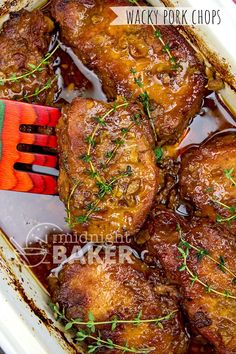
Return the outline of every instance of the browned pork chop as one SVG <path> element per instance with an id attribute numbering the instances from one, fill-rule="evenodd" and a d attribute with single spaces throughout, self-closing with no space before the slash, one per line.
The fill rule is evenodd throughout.
<path id="1" fill-rule="evenodd" d="M 166 44 L 170 46 L 172 55 L 177 58 L 177 62 L 179 66 L 177 70 L 173 70 L 173 65 L 161 42 L 154 34 L 154 29 L 150 26 L 114 26 L 110 23 L 117 17 L 109 7 L 114 6 L 127 6 L 129 1 L 119 0 L 54 0 L 52 4 L 52 15 L 60 25 L 62 40 L 73 49 L 78 56 L 90 69 L 94 70 L 102 81 L 103 89 L 110 100 L 114 99 L 119 95 L 124 95 L 128 99 L 136 99 L 146 91 L 150 100 L 150 108 L 158 138 L 162 142 L 174 142 L 181 136 L 190 119 L 198 110 L 202 101 L 205 83 L 203 66 L 190 46 L 174 27 L 164 26 L 157 28 Z"/>
<path id="2" fill-rule="evenodd" d="M 132 235 L 140 229 L 152 205 L 156 192 L 162 181 L 161 171 L 156 167 L 155 158 L 151 144 L 153 140 L 149 125 L 139 106 L 135 105 L 128 105 L 122 101 L 114 104 L 79 98 L 64 110 L 57 129 L 60 159 L 59 195 L 67 207 L 69 222 L 72 228 L 86 237 L 95 241 L 113 240 L 119 238 Z"/>
<path id="3" fill-rule="evenodd" d="M 147 242 L 142 246 L 149 251 L 149 261 L 155 262 L 155 260 L 159 259 L 170 281 L 178 284 L 182 290 L 184 307 L 190 320 L 192 327 L 196 330 L 213 345 L 214 345 L 217 353 L 224 354 L 229 354 L 236 353 L 236 276 L 236 246 L 235 239 L 226 228 L 202 218 L 197 218 L 188 223 L 180 217 L 176 215 L 171 211 L 165 210 L 161 210 L 157 208 L 152 213 L 147 225 Z M 183 258 L 183 254 L 187 254 L 186 264 Z"/>
<path id="4" fill-rule="evenodd" d="M 12 14 L 10 18 L 4 25 L 0 35 L 0 98 L 4 98 L 18 100 L 24 99 L 28 102 L 44 104 L 52 104 L 57 85 L 52 65 L 52 57 L 49 61 L 49 65 L 43 65 L 34 70 L 42 61 L 48 51 L 51 38 L 50 34 L 54 28 L 53 22 L 40 11 L 34 11 L 31 13 L 23 9 L 21 12 Z M 33 75 L 26 75 L 27 72 L 34 71 Z M 14 78 L 22 76 L 18 80 L 14 80 Z"/>
<path id="5" fill-rule="evenodd" d="M 230 231 L 236 236 L 236 133 L 223 136 L 219 136 L 210 140 L 208 143 L 204 144 L 200 147 L 189 150 L 183 157 L 180 178 L 180 188 L 182 198 L 192 203 L 196 208 L 199 215 L 208 217 L 215 221 L 228 226 Z"/>
<path id="6" fill-rule="evenodd" d="M 132 263 L 117 263 L 121 261 L 116 258 L 115 263 L 103 262 L 88 264 L 88 259 L 85 255 L 85 264 L 81 264 L 78 260 L 65 265 L 59 274 L 58 278 L 52 277 L 49 278 L 49 286 L 53 301 L 58 304 L 63 308 L 68 319 L 80 317 L 84 321 L 88 321 L 88 314 L 92 313 L 96 322 L 110 321 L 116 317 L 122 320 L 131 320 L 135 318 L 139 315 L 141 320 L 145 320 L 163 317 L 175 311 L 169 320 L 164 320 L 159 327 L 156 323 L 124 324 L 119 324 L 112 330 L 110 325 L 102 325 L 96 326 L 96 331 L 93 336 L 98 336 L 98 329 L 103 340 L 112 340 L 116 345 L 132 347 L 141 350 L 147 348 L 152 348 L 148 353 L 165 354 L 170 354 L 175 353 L 182 354 L 186 353 L 187 345 L 187 339 L 182 324 L 180 311 L 175 297 L 163 295 L 160 291 L 161 287 L 149 280 L 151 270 L 140 261 L 136 259 L 132 258 Z M 117 354 L 123 351 L 115 348 L 110 350 L 104 346 L 96 351 L 99 353 L 110 353 Z M 95 341 L 87 338 L 86 343 L 89 344 Z"/>

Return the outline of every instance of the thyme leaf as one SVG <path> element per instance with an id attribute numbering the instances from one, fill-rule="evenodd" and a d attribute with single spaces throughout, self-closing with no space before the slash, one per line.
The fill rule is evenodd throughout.
<path id="1" fill-rule="evenodd" d="M 233 186 L 236 187 L 236 182 L 233 177 L 234 172 L 234 168 L 232 168 L 228 170 L 226 169 L 224 169 L 224 174 L 227 179 L 231 181 Z"/>
<path id="2" fill-rule="evenodd" d="M 161 147 L 156 147 L 154 150 L 154 152 L 157 162 L 160 163 L 163 157 L 164 153 L 163 148 Z"/>
<path id="3" fill-rule="evenodd" d="M 54 54 L 57 50 L 59 48 L 60 44 L 58 44 L 51 52 L 47 53 L 45 57 L 36 65 L 32 64 L 29 63 L 28 66 L 30 70 L 25 70 L 27 71 L 23 74 L 17 76 L 17 74 L 16 73 L 12 74 L 12 76 L 8 78 L 0 78 L 0 84 L 2 85 L 8 82 L 12 82 L 13 83 L 18 81 L 22 79 L 26 79 L 28 77 L 33 76 L 36 72 L 40 72 L 44 70 L 47 65 L 49 64 L 49 60 Z"/>
<path id="4" fill-rule="evenodd" d="M 127 320 L 123 320 L 115 316 L 110 320 L 104 321 L 96 321 L 93 313 L 89 312 L 88 315 L 88 321 L 84 321 L 80 318 L 69 320 L 66 316 L 64 310 L 61 312 L 58 306 L 54 304 L 50 304 L 51 309 L 55 315 L 57 320 L 64 322 L 64 329 L 67 331 L 75 331 L 75 340 L 80 343 L 84 342 L 88 339 L 90 339 L 94 342 L 88 345 L 88 352 L 91 353 L 95 352 L 98 349 L 104 348 L 111 349 L 116 349 L 124 353 L 128 352 L 135 353 L 148 353 L 155 348 L 138 348 L 130 347 L 127 342 L 123 345 L 117 344 L 109 338 L 102 338 L 101 333 L 97 327 L 104 325 L 111 325 L 111 330 L 114 331 L 119 325 L 123 325 L 127 324 L 131 325 L 138 326 L 144 323 L 152 323 L 163 329 L 163 323 L 172 319 L 179 310 L 172 310 L 162 317 L 149 319 L 143 319 L 141 310 L 134 319 Z"/>
<path id="5" fill-rule="evenodd" d="M 216 289 L 210 284 L 207 283 L 200 279 L 198 275 L 193 273 L 191 269 L 190 269 L 188 265 L 188 261 L 190 254 L 189 252 L 191 248 L 196 251 L 197 257 L 199 261 L 199 254 L 201 259 L 203 259 L 203 256 L 207 258 L 217 264 L 218 269 L 233 276 L 232 284 L 234 283 L 235 275 L 225 264 L 225 260 L 223 256 L 219 256 L 219 261 L 214 259 L 207 250 L 199 248 L 185 241 L 183 237 L 182 231 L 180 225 L 177 225 L 177 230 L 180 236 L 180 242 L 177 248 L 180 255 L 179 258 L 181 258 L 183 262 L 182 263 L 178 270 L 181 272 L 185 272 L 188 274 L 191 281 L 191 288 L 197 283 L 204 287 L 205 291 L 208 293 L 213 293 L 220 296 L 226 297 L 227 293 L 227 298 L 236 299 L 236 295 L 232 294 L 226 289 L 223 292 Z"/>

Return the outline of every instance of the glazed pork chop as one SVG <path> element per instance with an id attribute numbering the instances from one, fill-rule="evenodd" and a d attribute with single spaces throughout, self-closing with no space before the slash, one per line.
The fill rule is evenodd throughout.
<path id="1" fill-rule="evenodd" d="M 62 39 L 90 69 L 94 70 L 102 81 L 103 89 L 109 99 L 113 101 L 118 95 L 122 95 L 129 99 L 138 99 L 143 101 L 145 108 L 150 103 L 148 110 L 155 126 L 157 138 L 160 142 L 175 142 L 182 134 L 190 119 L 199 110 L 203 96 L 205 83 L 203 66 L 199 61 L 194 51 L 174 27 L 166 26 L 159 27 L 155 30 L 150 26 L 114 26 L 110 23 L 117 17 L 109 7 L 114 6 L 129 6 L 128 1 L 120 0 L 54 0 L 52 4 L 52 15 L 60 26 Z M 170 58 L 158 36 L 162 38 L 171 51 L 173 57 L 171 62 Z M 177 68 L 173 67 L 173 61 L 177 60 Z"/>
<path id="2" fill-rule="evenodd" d="M 67 209 L 68 222 L 73 230 L 83 234 L 87 238 L 98 242 L 117 239 L 135 234 L 139 230 L 152 206 L 155 195 L 162 182 L 162 175 L 160 170 L 156 167 L 155 158 L 152 148 L 153 138 L 149 125 L 139 106 L 130 104 L 122 100 L 113 104 L 101 102 L 90 99 L 78 99 L 64 109 L 57 130 L 60 158 L 59 194 Z"/>
<path id="3" fill-rule="evenodd" d="M 111 321 L 115 318 L 122 320 L 131 320 L 135 318 L 139 315 L 140 320 L 145 320 L 163 317 L 173 312 L 173 315 L 167 320 L 163 320 L 160 326 L 155 323 L 140 323 L 139 325 L 131 323 L 119 324 L 112 330 L 110 324 L 96 326 L 96 331 L 92 334 L 95 338 L 100 331 L 100 337 L 104 340 L 110 340 L 117 345 L 132 348 L 136 348 L 137 352 L 145 353 L 144 348 L 151 348 L 147 353 L 166 354 L 176 353 L 181 354 L 186 353 L 187 345 L 188 341 L 183 328 L 180 314 L 178 304 L 175 297 L 163 295 L 160 291 L 162 284 L 156 284 L 149 280 L 150 273 L 150 269 L 137 259 L 133 258 L 128 262 L 122 263 L 117 258 L 115 263 L 104 262 L 94 262 L 88 265 L 88 257 L 84 256 L 85 261 L 82 265 L 79 260 L 66 264 L 60 272 L 58 277 L 49 277 L 49 286 L 53 302 L 58 304 L 65 312 L 66 318 L 71 319 L 79 318 L 84 321 L 88 321 L 88 314 L 93 315 L 94 321 L 98 322 Z M 121 353 L 122 349 L 112 348 L 108 350 L 105 346 L 95 351 L 99 353 Z M 88 345 L 95 341 L 88 337 L 86 341 Z"/>
<path id="4" fill-rule="evenodd" d="M 40 11 L 35 11 L 31 13 L 23 9 L 21 12 L 12 14 L 10 18 L 4 25 L 0 35 L 0 98 L 19 100 L 23 99 L 28 102 L 44 104 L 52 104 L 57 85 L 52 65 L 52 57 L 47 65 L 43 65 L 34 70 L 41 62 L 47 53 L 51 39 L 51 33 L 54 28 L 53 22 Z M 35 70 L 31 76 L 26 73 Z"/>
<path id="5" fill-rule="evenodd" d="M 193 328 L 209 341 L 215 347 L 216 353 L 224 354 L 229 353 L 236 353 L 236 287 L 235 283 L 236 279 L 236 246 L 235 239 L 225 227 L 211 222 L 203 218 L 199 219 L 197 218 L 188 223 L 180 217 L 171 211 L 156 208 L 152 213 L 147 225 L 147 240 L 143 247 L 149 251 L 149 261 L 155 262 L 158 258 L 166 271 L 167 276 L 169 280 L 179 285 L 183 295 L 183 304 Z"/>
<path id="6" fill-rule="evenodd" d="M 219 223 L 227 225 L 232 233 L 236 236 L 236 134 L 229 134 L 211 139 L 208 143 L 204 144 L 198 148 L 193 148 L 186 152 L 182 160 L 182 165 L 180 171 L 180 189 L 182 198 L 193 204 L 196 208 L 198 215 L 207 217 Z"/>

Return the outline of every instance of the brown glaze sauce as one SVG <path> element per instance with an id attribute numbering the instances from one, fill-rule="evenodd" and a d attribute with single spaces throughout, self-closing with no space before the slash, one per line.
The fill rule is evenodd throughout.
<path id="1" fill-rule="evenodd" d="M 181 142 L 173 146 L 165 147 L 169 156 L 175 157 L 180 161 L 183 153 L 193 146 L 198 146 L 202 143 L 216 134 L 231 131 L 236 131 L 236 121 L 226 107 L 225 107 L 217 94 L 209 91 L 204 100 L 201 111 L 192 120 L 185 133 L 185 135 Z M 61 106 L 70 101 L 76 96 L 91 97 L 91 92 L 96 84 L 96 81 L 90 81 L 94 74 L 88 78 L 84 76 L 78 68 L 78 63 L 72 60 L 69 54 L 61 49 L 57 53 L 57 57 L 55 61 L 55 67 L 59 75 L 59 91 L 57 95 L 56 103 Z M 75 245 L 83 247 L 83 243 L 79 243 L 72 240 L 65 239 L 55 240 L 54 235 L 50 235 L 47 242 L 44 241 L 33 243 L 34 251 L 27 255 L 28 263 L 36 276 L 46 289 L 47 287 L 47 278 L 50 274 L 51 270 L 56 268 L 59 264 L 55 260 L 53 254 L 53 245 L 60 247 L 66 246 L 66 254 L 61 256 L 69 257 L 74 249 Z M 214 350 L 198 336 L 194 335 L 190 335 L 191 341 L 188 353 L 214 353 Z M 43 253 L 45 256 L 45 262 L 41 262 Z M 101 96 L 93 98 L 101 99 Z"/>
<path id="2" fill-rule="evenodd" d="M 203 105 L 201 110 L 197 116 L 195 116 L 188 128 L 187 133 L 183 140 L 179 144 L 177 149 L 179 155 L 182 155 L 185 151 L 193 146 L 197 146 L 210 138 L 214 135 L 225 132 L 230 131 L 236 131 L 236 121 L 231 113 L 223 103 L 219 95 L 211 91 L 204 99 Z"/>
<path id="3" fill-rule="evenodd" d="M 57 60 L 59 64 L 61 83 L 60 82 L 61 90 L 57 102 L 63 104 L 67 97 L 69 98 L 74 95 L 79 96 L 84 96 L 86 92 L 91 88 L 92 84 L 81 72 L 67 53 L 59 48 L 57 55 L 58 56 Z"/>

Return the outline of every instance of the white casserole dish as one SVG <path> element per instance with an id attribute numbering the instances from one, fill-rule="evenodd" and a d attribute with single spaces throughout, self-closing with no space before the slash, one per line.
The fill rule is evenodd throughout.
<path id="1" fill-rule="evenodd" d="M 0 346 L 6 354 L 50 354 L 77 353 L 74 345 L 68 342 L 63 333 L 58 330 L 58 324 L 54 320 L 48 306 L 49 300 L 47 292 L 40 284 L 29 269 L 23 265 L 4 233 L 0 233 L 0 304 L 1 308 L 0 325 Z M 198 0 L 197 5 L 195 0 L 163 0 L 166 6 L 199 7 L 221 7 L 227 18 L 220 27 L 214 26 L 203 26 L 196 28 L 186 28 L 186 33 L 190 36 L 196 47 L 200 50 L 228 84 L 221 94 L 228 106 L 236 112 L 236 96 L 230 86 L 236 90 L 236 43 L 235 39 L 236 29 L 235 19 L 236 15 L 236 4 L 231 0 Z M 54 197 L 46 197 L 8 192 L 0 192 L 0 207 L 1 213 L 0 220 L 1 226 L 9 236 L 14 238 L 18 243 L 22 243 L 32 225 L 36 225 L 42 222 L 55 223 L 64 229 L 64 209 L 63 204 L 60 210 L 54 210 Z M 33 8 L 42 5 L 46 0 L 19 0 L 15 2 L 0 0 L 0 13 L 2 21 L 6 19 L 9 12 L 18 10 L 23 7 Z M 41 210 L 48 207 L 48 220 L 41 219 Z M 153 5 L 157 5 L 159 0 L 148 0 Z M 35 205 L 32 211 L 31 205 Z"/>

